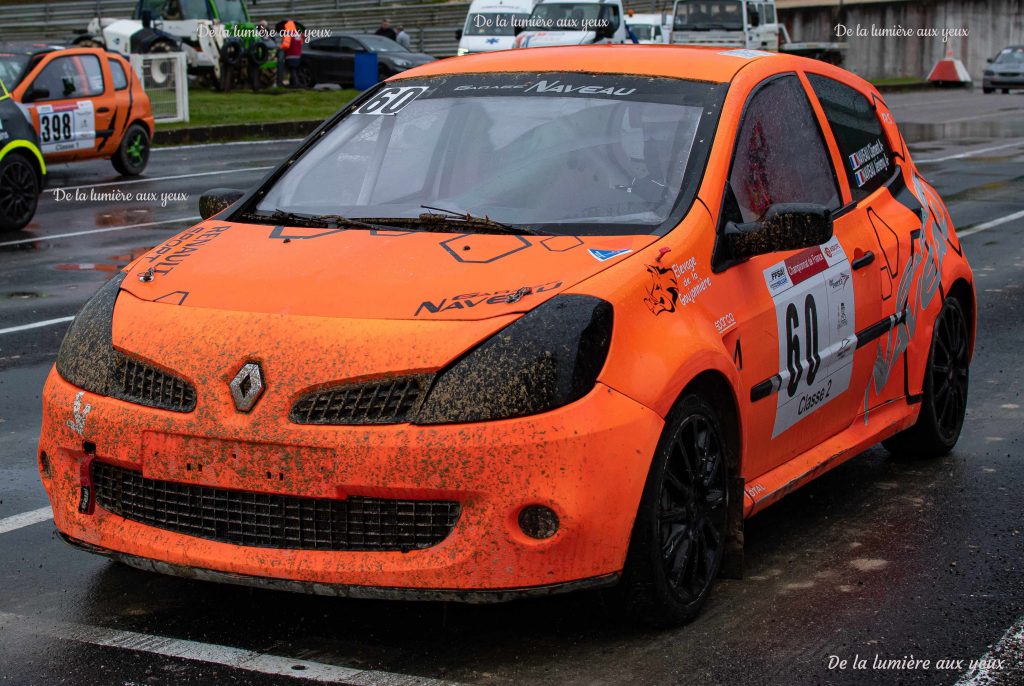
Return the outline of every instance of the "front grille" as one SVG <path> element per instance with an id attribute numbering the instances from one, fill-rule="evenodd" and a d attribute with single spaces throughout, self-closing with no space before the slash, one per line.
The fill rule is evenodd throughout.
<path id="1" fill-rule="evenodd" d="M 343 551 L 404 551 L 428 548 L 441 542 L 451 533 L 460 515 L 460 504 L 450 501 L 402 500 L 356 497 L 343 500 L 310 498 L 232 490 L 148 479 L 139 472 L 96 461 L 92 465 L 92 472 L 98 506 L 108 511 L 133 521 L 191 536 L 238 545 L 266 548 Z"/>
<path id="2" fill-rule="evenodd" d="M 196 399 L 194 387 L 183 380 L 142 362 L 116 352 L 113 379 L 114 387 L 111 393 L 114 397 L 131 402 L 162 409 L 180 412 L 189 412 L 195 409 Z"/>
<path id="3" fill-rule="evenodd" d="M 403 376 L 362 383 L 324 388 L 301 397 L 293 406 L 290 415 L 291 421 L 301 424 L 342 425 L 402 423 L 413 421 L 431 376 Z"/>

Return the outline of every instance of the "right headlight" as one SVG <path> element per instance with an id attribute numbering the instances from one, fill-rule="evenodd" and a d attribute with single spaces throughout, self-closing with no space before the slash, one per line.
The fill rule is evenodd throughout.
<path id="1" fill-rule="evenodd" d="M 196 406 L 195 387 L 182 379 L 144 362 L 117 351 L 112 344 L 112 326 L 114 309 L 125 273 L 121 272 L 104 285 L 86 304 L 71 325 L 58 351 L 56 366 L 59 375 L 69 383 L 89 392 L 151 407 L 178 412 L 191 412 Z"/>
<path id="2" fill-rule="evenodd" d="M 610 344 L 613 324 L 613 308 L 609 303 L 596 297 L 581 295 L 560 295 L 542 304 L 496 334 L 437 375 L 419 411 L 416 424 L 476 422 L 510 418 L 540 413 L 563 406 L 584 396 L 593 388 L 606 360 Z"/>

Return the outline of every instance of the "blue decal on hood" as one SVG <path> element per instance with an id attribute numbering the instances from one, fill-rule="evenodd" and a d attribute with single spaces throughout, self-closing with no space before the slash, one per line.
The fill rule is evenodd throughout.
<path id="1" fill-rule="evenodd" d="M 632 249 L 608 250 L 588 249 L 589 254 L 599 261 L 602 262 L 612 259 L 618 256 L 632 252 Z"/>

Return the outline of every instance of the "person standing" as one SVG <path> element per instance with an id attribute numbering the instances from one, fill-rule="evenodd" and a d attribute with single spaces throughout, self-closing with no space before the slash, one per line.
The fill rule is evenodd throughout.
<path id="1" fill-rule="evenodd" d="M 396 27 L 397 35 L 395 40 L 407 51 L 411 51 L 411 36 L 405 30 L 403 24 L 398 24 Z"/>
<path id="2" fill-rule="evenodd" d="M 295 21 L 289 19 L 283 23 L 281 30 L 282 38 L 280 50 L 284 55 L 286 67 L 288 71 L 290 88 L 299 88 L 298 68 L 301 59 L 303 44 L 303 35 Z M 279 85 L 283 85 L 281 68 L 279 64 L 278 75 Z"/>
<path id="3" fill-rule="evenodd" d="M 385 18 L 383 19 L 379 28 L 375 33 L 376 35 L 380 35 L 388 38 L 394 41 L 397 37 L 395 30 L 391 28 L 389 20 Z"/>

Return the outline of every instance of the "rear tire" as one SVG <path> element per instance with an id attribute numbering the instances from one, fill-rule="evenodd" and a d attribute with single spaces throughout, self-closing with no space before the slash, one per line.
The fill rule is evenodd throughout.
<path id="1" fill-rule="evenodd" d="M 943 456 L 949 453 L 956 444 L 962 429 L 965 415 L 969 381 L 969 328 L 961 305 L 954 297 L 947 297 L 936 319 L 924 382 L 922 404 L 918 420 L 913 426 L 883 442 L 885 448 L 896 455 L 926 458 Z"/>
<path id="2" fill-rule="evenodd" d="M 0 163 L 0 232 L 16 231 L 25 227 L 32 219 L 35 213 L 41 188 L 40 178 L 33 164 L 21 154 L 9 153 Z"/>
<path id="3" fill-rule="evenodd" d="M 984 94 L 991 94 L 993 93 L 995 89 L 993 88 L 983 87 L 983 90 L 982 88 Z"/>
<path id="4" fill-rule="evenodd" d="M 148 131 L 142 124 L 134 123 L 128 129 L 122 139 L 117 151 L 111 159 L 112 165 L 118 173 L 127 176 L 135 176 L 141 174 L 146 169 L 150 152 L 150 140 Z"/>
<path id="5" fill-rule="evenodd" d="M 616 604 L 634 622 L 655 627 L 671 627 L 686 623 L 696 617 L 707 598 L 720 567 L 726 546 L 729 504 L 728 474 L 729 456 L 717 411 L 699 396 L 691 394 L 683 397 L 669 415 L 647 479 L 634 527 L 621 583 L 613 592 Z"/>

